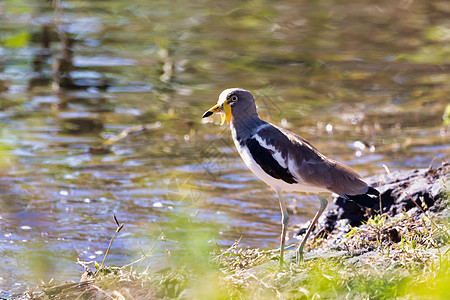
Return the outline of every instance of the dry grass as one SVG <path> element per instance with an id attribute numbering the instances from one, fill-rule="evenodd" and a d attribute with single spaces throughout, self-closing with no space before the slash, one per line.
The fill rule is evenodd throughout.
<path id="1" fill-rule="evenodd" d="M 193 229 L 182 243 L 185 248 L 182 253 L 183 259 L 178 259 L 179 253 L 173 253 L 168 258 L 172 260 L 169 268 L 154 272 L 151 267 L 143 268 L 143 261 L 152 260 L 146 253 L 140 262 L 122 267 L 101 266 L 97 263 L 81 263 L 86 270 L 81 282 L 46 286 L 41 291 L 22 295 L 23 299 L 295 299 L 450 299 L 450 283 L 449 212 L 448 208 L 442 212 L 425 216 L 418 209 L 394 218 L 383 215 L 372 218 L 367 223 L 344 234 L 333 234 L 326 239 L 309 240 L 306 260 L 298 265 L 294 263 L 293 253 L 287 253 L 287 267 L 281 270 L 278 266 L 278 251 L 241 248 L 238 242 L 225 250 L 210 242 L 210 237 L 200 237 L 193 223 L 189 222 Z M 154 243 L 165 243 L 159 237 Z M 187 249 L 195 245 L 195 249 Z M 149 251 L 153 251 L 154 244 Z"/>

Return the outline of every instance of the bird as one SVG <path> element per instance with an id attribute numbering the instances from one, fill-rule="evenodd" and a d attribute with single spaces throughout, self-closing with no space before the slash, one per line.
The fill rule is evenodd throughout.
<path id="1" fill-rule="evenodd" d="M 204 113 L 202 118 L 206 118 L 216 113 L 221 114 L 221 125 L 227 122 L 230 126 L 233 141 L 244 163 L 253 174 L 272 188 L 277 195 L 281 213 L 280 260 L 280 268 L 285 264 L 284 255 L 287 229 L 289 217 L 283 197 L 281 192 L 294 192 L 315 193 L 320 202 L 320 206 L 308 228 L 301 242 L 295 249 L 297 263 L 303 260 L 303 249 L 308 238 L 316 223 L 328 204 L 326 197 L 322 193 L 333 193 L 353 201 L 362 206 L 378 209 L 379 192 L 364 181 L 357 171 L 344 164 L 329 158 L 322 154 L 307 140 L 290 131 L 262 120 L 258 114 L 255 99 L 250 91 L 240 88 L 230 88 L 224 90 L 219 96 L 216 104 Z"/>

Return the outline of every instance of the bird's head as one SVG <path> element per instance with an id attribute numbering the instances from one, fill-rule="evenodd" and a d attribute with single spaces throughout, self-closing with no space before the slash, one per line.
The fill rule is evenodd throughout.
<path id="1" fill-rule="evenodd" d="M 230 124 L 232 117 L 236 118 L 237 117 L 239 118 L 249 116 L 255 114 L 257 115 L 255 101 L 253 95 L 247 90 L 239 88 L 231 88 L 223 91 L 220 95 L 218 99 L 217 104 L 204 113 L 202 117 L 203 118 L 209 117 L 215 113 L 220 113 L 222 118 L 221 125 L 225 123 Z"/>

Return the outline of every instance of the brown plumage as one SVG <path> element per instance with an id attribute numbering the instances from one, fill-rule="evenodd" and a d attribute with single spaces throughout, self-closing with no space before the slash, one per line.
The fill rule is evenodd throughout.
<path id="1" fill-rule="evenodd" d="M 317 186 L 324 187 L 329 191 L 337 194 L 341 196 L 348 195 L 353 195 L 366 193 L 368 189 L 367 185 L 356 171 L 350 167 L 346 165 L 326 157 L 322 154 L 311 144 L 306 140 L 299 136 L 285 129 L 274 126 L 259 133 L 266 136 L 276 136 L 280 139 L 288 138 L 290 147 L 279 147 L 283 157 L 295 157 L 296 166 L 297 172 L 305 182 Z M 276 143 L 274 140 L 272 143 L 282 145 L 287 145 L 285 141 Z M 283 134 L 278 134 L 277 130 Z"/>
<path id="2" fill-rule="evenodd" d="M 312 193 L 332 192 L 365 206 L 376 208 L 379 192 L 365 183 L 357 172 L 348 166 L 328 158 L 319 152 L 311 143 L 299 136 L 287 130 L 271 124 L 260 119 L 257 112 L 255 101 L 252 94 L 248 91 L 243 89 L 227 89 L 220 94 L 217 106 L 213 107 L 204 114 L 204 118 L 218 112 L 226 114 L 223 119 L 229 122 L 234 142 L 245 164 L 256 176 L 274 189 L 277 193 L 282 214 L 282 227 L 280 257 L 280 263 L 283 264 L 283 257 L 288 219 L 288 215 L 284 201 L 281 195 L 282 191 L 296 191 Z M 297 259 L 301 260 L 305 243 L 312 229 L 327 205 L 327 199 L 320 197 L 320 207 L 305 235 L 302 242 L 297 248 Z"/>

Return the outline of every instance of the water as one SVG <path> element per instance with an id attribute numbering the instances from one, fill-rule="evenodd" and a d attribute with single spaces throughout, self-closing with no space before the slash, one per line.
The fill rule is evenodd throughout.
<path id="1" fill-rule="evenodd" d="M 60 54 L 61 41 L 55 30 L 55 12 L 46 0 L 6 1 L 0 3 L 0 254 L 3 260 L 0 270 L 0 290 L 8 295 L 50 280 L 78 280 L 83 269 L 75 264 L 76 259 L 100 261 L 116 227 L 112 218 L 113 212 L 125 226 L 114 242 L 108 263 L 120 265 L 131 263 L 150 247 L 162 232 L 169 237 L 154 253 L 155 268 L 165 266 L 164 249 L 183 248 L 173 237 L 183 237 L 191 221 L 200 232 L 211 234 L 220 246 L 228 246 L 238 239 L 243 246 L 274 248 L 278 243 L 280 215 L 275 195 L 248 171 L 236 153 L 226 126 L 219 126 L 217 117 L 202 123 L 202 113 L 213 105 L 222 89 L 240 86 L 256 93 L 261 117 L 288 128 L 308 139 L 326 155 L 349 164 L 365 176 L 383 173 L 383 163 L 394 169 L 409 169 L 437 164 L 449 158 L 450 142 L 441 122 L 450 91 L 449 6 L 448 1 L 370 1 L 341 4 L 337 1 L 259 1 L 218 3 L 213 1 L 64 1 L 62 18 L 67 37 L 72 40 L 72 65 L 61 77 L 65 85 L 56 93 L 52 68 Z M 286 194 L 292 225 L 310 219 L 319 205 L 312 195 Z M 102 149 L 102 142 L 131 128 L 136 131 Z"/>

